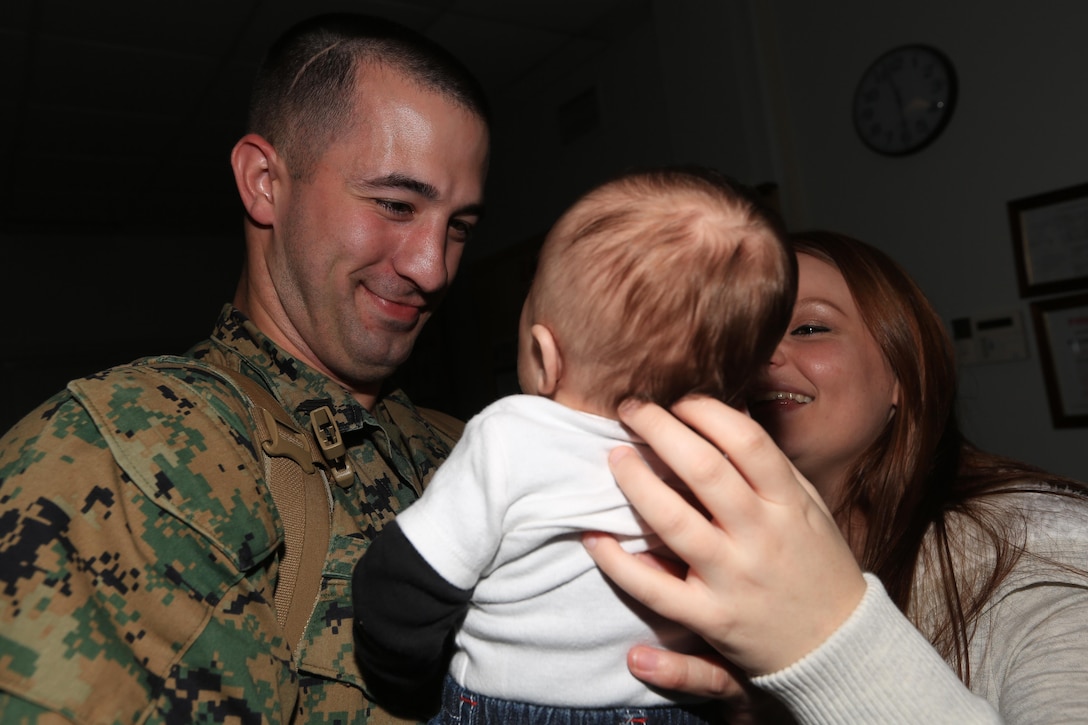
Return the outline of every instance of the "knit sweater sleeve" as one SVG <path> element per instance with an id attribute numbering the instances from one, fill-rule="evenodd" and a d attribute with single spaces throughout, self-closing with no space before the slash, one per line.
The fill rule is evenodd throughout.
<path id="1" fill-rule="evenodd" d="M 752 683 L 767 691 L 786 704 L 800 723 L 809 724 L 856 722 L 860 723 L 907 724 L 944 722 L 967 723 L 1000 723 L 1001 719 L 989 703 L 969 690 L 923 636 L 895 606 L 876 577 L 866 573 L 867 590 L 860 604 L 844 624 L 821 646 L 792 665 L 775 673 L 754 678 Z"/>
<path id="2" fill-rule="evenodd" d="M 1088 586 L 1081 582 L 1037 582 L 1016 587 L 989 610 L 980 626 L 985 628 L 985 639 L 978 650 L 979 666 L 972 669 L 972 687 L 995 702 L 1006 723 L 1021 725 L 1088 722 Z"/>

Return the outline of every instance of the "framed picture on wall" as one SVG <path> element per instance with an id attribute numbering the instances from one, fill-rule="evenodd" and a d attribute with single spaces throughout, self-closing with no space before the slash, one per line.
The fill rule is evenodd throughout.
<path id="1" fill-rule="evenodd" d="M 1088 183 L 1010 201 L 1007 205 L 1011 228 L 1020 295 L 1024 297 L 1088 288 Z"/>
<path id="2" fill-rule="evenodd" d="M 1058 428 L 1088 426 L 1088 292 L 1060 298 L 1054 298 L 1031 303 L 1031 307 L 1053 424 Z"/>

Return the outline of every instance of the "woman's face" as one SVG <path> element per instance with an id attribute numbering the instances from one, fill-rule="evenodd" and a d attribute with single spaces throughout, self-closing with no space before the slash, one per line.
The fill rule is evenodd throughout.
<path id="1" fill-rule="evenodd" d="M 800 471 L 810 480 L 832 508 L 838 503 L 838 493 L 847 469 L 881 433 L 894 413 L 898 397 L 898 383 L 885 357 L 863 321 L 845 279 L 835 267 L 810 255 L 798 254 L 798 295 L 788 330 L 759 381 L 758 392 L 750 407 L 752 416 L 763 425 Z"/>

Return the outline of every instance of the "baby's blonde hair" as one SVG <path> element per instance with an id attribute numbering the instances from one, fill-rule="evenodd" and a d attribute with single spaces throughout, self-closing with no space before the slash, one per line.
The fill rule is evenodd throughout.
<path id="1" fill-rule="evenodd" d="M 545 239 L 527 302 L 528 319 L 552 329 L 564 360 L 564 374 L 582 398 L 611 411 L 625 398 L 635 397 L 667 406 L 689 393 L 703 393 L 730 402 L 737 400 L 762 364 L 767 363 L 790 318 L 796 287 L 796 261 L 786 245 L 781 224 L 752 191 L 715 172 L 699 167 L 670 167 L 625 173 L 587 192 L 556 223 Z"/>

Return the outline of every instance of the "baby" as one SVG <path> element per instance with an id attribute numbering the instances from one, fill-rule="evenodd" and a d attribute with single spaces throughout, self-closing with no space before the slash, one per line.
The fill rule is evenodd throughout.
<path id="1" fill-rule="evenodd" d="M 634 397 L 667 406 L 693 392 L 737 402 L 783 335 L 792 307 L 797 269 L 778 222 L 752 192 L 707 169 L 671 167 L 626 173 L 587 192 L 562 216 L 546 236 L 519 324 L 518 377 L 523 394 L 500 399 L 469 420 L 462 438 L 420 499 L 396 518 L 371 545 L 354 572 L 353 586 L 357 655 L 372 698 L 384 705 L 419 697 L 428 684 L 445 677 L 442 711 L 432 723 L 507 722 L 625 722 L 625 718 L 674 724 L 707 722 L 712 707 L 654 690 L 633 677 L 625 667 L 627 649 L 639 642 L 691 653 L 706 647 L 681 627 L 660 618 L 620 594 L 597 569 L 580 542 L 584 531 L 605 531 L 618 536 L 630 552 L 660 549 L 614 482 L 606 460 L 611 449 L 634 445 L 658 472 L 664 466 L 615 419 L 618 404 Z"/>

